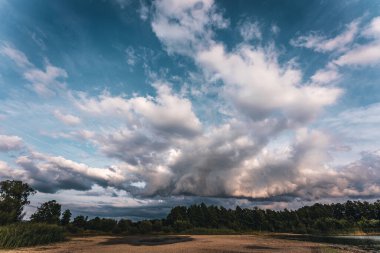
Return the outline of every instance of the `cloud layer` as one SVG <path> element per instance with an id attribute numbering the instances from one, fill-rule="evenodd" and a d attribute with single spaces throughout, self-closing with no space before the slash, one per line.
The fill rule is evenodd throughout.
<path id="1" fill-rule="evenodd" d="M 36 115 L 41 117 L 41 128 L 35 134 L 47 143 L 54 139 L 57 145 L 72 145 L 72 153 L 83 148 L 92 152 L 71 155 L 57 154 L 54 150 L 42 151 L 28 143 L 22 134 L 0 135 L 0 152 L 13 155 L 0 163 L 0 178 L 15 178 L 24 180 L 41 192 L 60 194 L 66 191 L 84 192 L 90 196 L 99 186 L 105 195 L 111 191 L 121 195 L 140 199 L 145 204 L 151 200 L 165 211 L 172 196 L 179 198 L 191 196 L 195 200 L 204 198 L 267 201 L 312 201 L 320 199 L 369 198 L 380 196 L 380 152 L 375 148 L 359 150 L 360 155 L 348 162 L 335 164 L 333 154 L 339 150 L 352 150 L 351 146 L 338 145 L 336 139 L 345 134 L 353 134 L 347 126 L 377 124 L 377 106 L 347 111 L 323 120 L 319 118 L 345 94 L 345 87 L 339 83 L 345 78 L 345 69 L 376 66 L 380 61 L 380 18 L 376 17 L 369 20 L 362 18 L 354 20 L 332 35 L 325 35 L 321 32 L 310 32 L 292 39 L 289 43 L 295 48 L 327 56 L 326 64 L 307 72 L 297 58 L 284 56 L 283 49 L 273 41 L 265 39 L 268 34 L 278 34 L 282 27 L 272 24 L 270 28 L 254 20 L 243 19 L 234 24 L 212 0 L 196 0 L 184 1 L 158 0 L 140 10 L 142 20 L 149 23 L 151 30 L 167 55 L 178 60 L 178 65 L 186 63 L 190 66 L 188 75 L 194 78 L 170 77 L 156 73 L 149 75 L 152 93 L 114 94 L 107 89 L 82 91 L 68 88 L 70 77 L 68 71 L 51 63 L 45 57 L 43 67 L 37 67 L 24 53 L 9 43 L 3 43 L 0 50 L 1 56 L 13 61 L 26 88 L 34 91 L 39 100 L 32 108 Z M 147 63 L 132 46 L 122 50 L 128 68 Z M 231 32 L 233 28 L 240 42 L 228 46 L 215 32 L 221 30 Z M 6 101 L 0 113 L 12 117 L 21 108 L 19 104 Z M 125 210 L 121 206 L 113 211 L 122 216 Z M 162 198 L 167 205 L 154 202 Z M 22 108 L 28 108 L 31 103 L 25 102 Z M 154 211 L 147 208 L 146 217 Z M 93 161 L 96 166 L 80 160 Z M 359 124 L 353 117 L 361 118 Z M 100 161 L 89 158 L 98 156 Z M 369 112 L 374 118 L 367 118 Z"/>

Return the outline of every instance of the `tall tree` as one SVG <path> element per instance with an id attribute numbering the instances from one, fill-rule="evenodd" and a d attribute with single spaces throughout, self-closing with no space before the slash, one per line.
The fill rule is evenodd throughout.
<path id="1" fill-rule="evenodd" d="M 62 214 L 61 221 L 61 225 L 65 226 L 69 224 L 70 222 L 71 217 L 72 215 L 70 210 L 69 209 L 65 210 Z"/>
<path id="2" fill-rule="evenodd" d="M 30 203 L 28 199 L 29 195 L 35 194 L 36 191 L 27 184 L 20 181 L 11 180 L 8 180 L 0 182 L 0 225 L 2 225 L 19 221 L 23 218 L 24 215 L 23 210 L 24 206 Z"/>
<path id="3" fill-rule="evenodd" d="M 82 215 L 78 215 L 80 216 L 75 217 L 72 223 L 75 227 L 82 228 L 82 229 L 86 228 L 88 218 L 87 216 L 85 217 Z"/>
<path id="4" fill-rule="evenodd" d="M 36 222 L 46 223 L 53 224 L 59 224 L 60 220 L 61 212 L 61 205 L 54 200 L 52 200 L 42 204 L 41 206 L 37 208 L 37 210 L 31 217 L 31 221 Z"/>

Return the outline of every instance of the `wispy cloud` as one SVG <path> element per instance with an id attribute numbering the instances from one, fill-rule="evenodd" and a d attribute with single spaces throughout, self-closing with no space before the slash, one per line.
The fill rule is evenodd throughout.
<path id="1" fill-rule="evenodd" d="M 257 22 L 252 22 L 246 21 L 239 25 L 240 26 L 239 30 L 240 34 L 244 40 L 245 41 L 249 41 L 253 39 L 261 40 L 262 39 L 262 35 L 259 23 Z"/>
<path id="2" fill-rule="evenodd" d="M 34 66 L 29 62 L 29 61 L 25 54 L 6 43 L 1 46 L 1 51 L 0 49 L 1 54 L 8 57 L 13 61 L 20 67 L 25 68 Z"/>
<path id="3" fill-rule="evenodd" d="M 359 32 L 359 24 L 360 24 L 359 20 L 355 20 L 346 26 L 345 31 L 332 38 L 327 38 L 323 36 L 316 32 L 314 32 L 308 35 L 304 35 L 297 38 L 291 41 L 291 44 L 298 47 L 303 47 L 307 48 L 312 49 L 319 52 L 344 51 L 345 51 L 350 44 L 354 41 Z"/>
<path id="4" fill-rule="evenodd" d="M 64 114 L 62 113 L 58 110 L 54 110 L 54 112 L 53 113 L 56 118 L 62 122 L 67 125 L 77 125 L 81 123 L 81 119 L 79 117 L 69 114 Z"/>
<path id="5" fill-rule="evenodd" d="M 13 47 L 9 46 L 9 44 L 4 44 L 1 48 L 1 53 L 6 56 L 16 63 L 23 73 L 23 77 L 28 81 L 30 86 L 35 92 L 41 96 L 46 97 L 52 96 L 56 94 L 57 90 L 65 88 L 65 83 L 59 80 L 68 77 L 67 73 L 64 69 L 54 66 L 49 63 L 46 64 L 45 70 L 37 68 L 30 62 L 24 53 Z"/>

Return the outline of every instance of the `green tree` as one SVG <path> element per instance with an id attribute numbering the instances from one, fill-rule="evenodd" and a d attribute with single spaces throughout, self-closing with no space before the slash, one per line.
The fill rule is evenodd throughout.
<path id="1" fill-rule="evenodd" d="M 120 219 L 117 225 L 121 233 L 125 232 L 129 232 L 128 231 L 132 226 L 132 221 L 124 219 Z"/>
<path id="2" fill-rule="evenodd" d="M 59 224 L 60 220 L 61 212 L 61 205 L 54 200 L 52 200 L 42 204 L 41 206 L 37 208 L 37 210 L 31 217 L 31 221 L 36 222 L 54 224 Z"/>
<path id="3" fill-rule="evenodd" d="M 139 232 L 143 234 L 147 234 L 151 232 L 152 230 L 152 223 L 148 220 L 144 220 L 140 222 L 139 222 L 138 226 Z"/>
<path id="4" fill-rule="evenodd" d="M 24 215 L 23 210 L 24 206 L 30 203 L 28 199 L 29 195 L 35 194 L 36 191 L 27 184 L 20 181 L 11 180 L 8 180 L 0 182 L 0 225 L 16 222 L 22 220 Z"/>
<path id="5" fill-rule="evenodd" d="M 71 217 L 72 215 L 70 210 L 69 209 L 65 210 L 62 214 L 61 221 L 61 225 L 65 226 L 69 224 L 70 223 Z"/>
<path id="6" fill-rule="evenodd" d="M 82 228 L 82 229 L 86 228 L 87 224 L 88 217 L 87 216 L 85 217 L 82 215 L 78 215 L 80 216 L 75 217 L 73 221 L 74 222 L 72 222 L 75 227 Z"/>

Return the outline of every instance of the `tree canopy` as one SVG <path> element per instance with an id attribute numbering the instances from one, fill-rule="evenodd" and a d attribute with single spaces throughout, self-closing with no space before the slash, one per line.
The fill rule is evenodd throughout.
<path id="1" fill-rule="evenodd" d="M 30 195 L 35 194 L 36 191 L 27 184 L 20 181 L 15 181 L 8 180 L 0 182 L 0 225 L 8 224 L 22 220 L 24 215 L 23 210 L 24 206 L 30 203 L 28 199 Z"/>
<path id="2" fill-rule="evenodd" d="M 61 205 L 54 200 L 52 200 L 42 204 L 41 206 L 37 208 L 37 211 L 33 214 L 31 216 L 31 221 L 35 222 L 53 224 L 58 224 L 60 223 L 61 209 Z"/>

